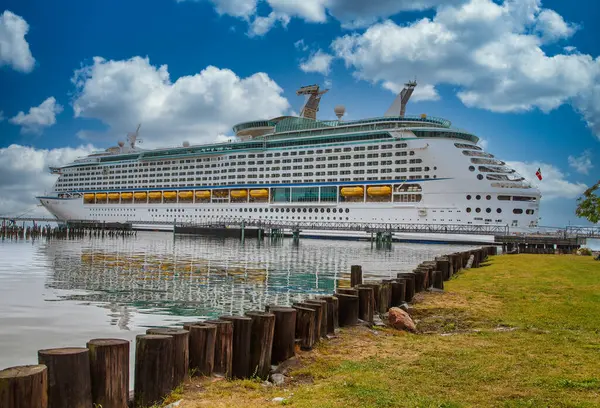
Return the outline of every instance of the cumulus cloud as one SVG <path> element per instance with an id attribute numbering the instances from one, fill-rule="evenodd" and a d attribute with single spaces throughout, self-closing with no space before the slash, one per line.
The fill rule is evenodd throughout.
<path id="1" fill-rule="evenodd" d="M 29 24 L 21 17 L 7 10 L 0 15 L 0 67 L 7 65 L 18 71 L 27 73 L 32 71 L 34 67 L 35 61 L 31 53 L 28 42 L 24 39 L 29 30 Z"/>
<path id="2" fill-rule="evenodd" d="M 41 134 L 45 128 L 52 126 L 56 123 L 56 115 L 60 114 L 63 110 L 63 107 L 58 103 L 54 97 L 49 97 L 38 106 L 30 108 L 28 113 L 26 114 L 22 111 L 8 121 L 15 125 L 21 126 L 21 133 Z"/>
<path id="3" fill-rule="evenodd" d="M 591 158 L 591 150 L 586 150 L 579 156 L 575 156 L 569 155 L 568 160 L 569 166 L 571 167 L 579 173 L 586 175 L 588 175 L 590 170 L 594 167 Z"/>
<path id="4" fill-rule="evenodd" d="M 291 107 L 282 94 L 283 90 L 266 73 L 257 73 L 245 78 L 238 77 L 233 71 L 210 66 L 195 75 L 184 76 L 172 81 L 166 65 L 152 66 L 148 58 L 134 57 L 127 60 L 107 60 L 97 56 L 91 65 L 87 65 L 76 71 L 72 80 L 77 90 L 72 103 L 76 117 L 96 118 L 109 126 L 111 137 L 117 134 L 123 135 L 135 128 L 138 123 L 142 123 L 142 135 L 144 146 L 151 147 L 173 145 L 174 134 L 193 143 L 212 141 L 217 135 L 229 132 L 232 126 L 237 123 L 260 118 L 268 118 L 282 115 Z"/>
<path id="5" fill-rule="evenodd" d="M 0 211 L 2 215 L 15 216 L 24 212 L 34 210 L 33 214 L 48 217 L 48 213 L 42 208 L 35 207 L 38 203 L 35 197 L 51 191 L 57 176 L 48 172 L 48 166 L 60 166 L 71 162 L 75 159 L 89 154 L 95 150 L 93 146 L 86 145 L 75 148 L 68 147 L 48 150 L 19 145 L 11 145 L 0 149 L 0 174 L 4 175 L 0 179 Z"/>
<path id="6" fill-rule="evenodd" d="M 255 16 L 249 28 L 248 34 L 250 37 L 259 36 L 263 36 L 268 32 L 279 22 L 283 27 L 287 27 L 290 20 L 290 17 L 286 14 L 276 12 L 272 11 L 267 17 Z"/>
<path id="7" fill-rule="evenodd" d="M 507 161 L 506 164 L 510 167 L 516 170 L 516 172 L 524 177 L 541 191 L 544 200 L 549 200 L 561 198 L 573 199 L 579 197 L 587 188 L 586 184 L 577 182 L 572 182 L 566 179 L 566 175 L 558 168 L 553 165 L 536 161 L 532 162 Z M 539 167 L 543 176 L 543 180 L 539 181 L 535 175 Z"/>
<path id="8" fill-rule="evenodd" d="M 582 114 L 591 128 L 599 134 L 597 117 L 600 103 L 593 85 L 600 81 L 600 59 L 578 53 L 549 55 L 540 47 L 549 41 L 568 37 L 575 29 L 569 25 L 561 26 L 553 11 L 542 8 L 540 0 L 506 0 L 501 4 L 488 0 L 469 0 L 459 5 L 438 7 L 434 17 L 420 19 L 408 25 L 399 25 L 391 21 L 375 24 L 362 33 L 352 33 L 335 39 L 331 46 L 336 56 L 344 60 L 358 78 L 380 84 L 388 89 L 398 89 L 398 85 L 418 74 L 420 83 L 426 84 L 428 97 L 435 97 L 435 85 L 448 84 L 458 87 L 457 95 L 465 105 L 500 112 L 526 111 L 537 108 L 547 112 L 565 103 L 572 103 Z"/>
<path id="9" fill-rule="evenodd" d="M 313 72 L 319 73 L 324 75 L 328 75 L 330 71 L 330 68 L 333 58 L 334 57 L 326 53 L 320 49 L 315 52 L 311 54 L 309 58 L 301 62 L 300 67 L 301 70 L 308 73 Z"/>
<path id="10" fill-rule="evenodd" d="M 294 47 L 299 50 L 303 51 L 307 51 L 308 50 L 308 46 L 305 44 L 304 39 L 300 39 L 294 43 Z"/>

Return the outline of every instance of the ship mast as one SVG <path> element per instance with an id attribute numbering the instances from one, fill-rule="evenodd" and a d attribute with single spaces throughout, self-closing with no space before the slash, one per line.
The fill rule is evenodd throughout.
<path id="1" fill-rule="evenodd" d="M 298 96 L 302 95 L 306 95 L 308 97 L 304 105 L 301 110 L 300 117 L 316 120 L 316 115 L 319 109 L 319 105 L 322 95 L 328 92 L 328 89 L 321 91 L 319 85 L 313 85 L 309 86 L 305 86 L 301 88 L 296 92 Z"/>
<path id="2" fill-rule="evenodd" d="M 409 100 L 413 93 L 414 89 L 417 85 L 416 79 L 415 81 L 410 81 L 406 83 L 403 89 L 396 98 L 393 103 L 390 107 L 386 112 L 384 116 L 387 117 L 392 116 L 396 116 L 399 109 L 399 117 L 405 117 L 406 106 Z"/>

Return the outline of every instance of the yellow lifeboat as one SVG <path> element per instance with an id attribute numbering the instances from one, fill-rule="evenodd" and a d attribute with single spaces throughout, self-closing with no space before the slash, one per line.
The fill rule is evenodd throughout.
<path id="1" fill-rule="evenodd" d="M 233 190 L 230 192 L 231 198 L 238 199 L 246 198 L 248 194 L 247 190 Z"/>
<path id="2" fill-rule="evenodd" d="M 269 196 L 269 191 L 266 189 L 257 189 L 253 190 L 250 190 L 250 196 L 253 198 L 257 199 L 261 199 L 268 198 Z"/>
<path id="3" fill-rule="evenodd" d="M 364 189 L 361 187 L 345 187 L 341 189 L 341 195 L 344 197 L 354 197 L 363 196 L 364 194 Z"/>
<path id="4" fill-rule="evenodd" d="M 175 199 L 177 197 L 177 193 L 174 191 L 167 191 L 163 192 L 163 197 L 166 199 Z"/>
<path id="5" fill-rule="evenodd" d="M 107 196 L 107 194 L 105 193 L 96 193 L 95 197 L 96 199 L 97 200 L 101 200 L 99 201 L 106 200 Z"/>
<path id="6" fill-rule="evenodd" d="M 145 192 L 137 192 L 133 195 L 136 201 L 137 200 L 146 200 L 147 196 L 147 193 Z"/>
<path id="7" fill-rule="evenodd" d="M 227 198 L 228 194 L 229 194 L 229 190 L 225 190 L 227 189 L 223 190 L 213 190 L 213 196 L 216 198 Z"/>
<path id="8" fill-rule="evenodd" d="M 391 195 L 392 191 L 392 190 L 390 186 L 372 186 L 367 188 L 367 194 L 370 196 L 387 196 Z"/>
<path id="9" fill-rule="evenodd" d="M 121 193 L 121 199 L 124 200 L 131 200 L 133 197 L 133 193 L 129 192 L 123 192 L 125 193 Z M 145 199 L 145 196 L 144 197 Z"/>
<path id="10" fill-rule="evenodd" d="M 112 201 L 116 201 L 119 200 L 120 196 L 120 194 L 118 193 L 109 193 L 108 195 L 108 199 Z"/>
<path id="11" fill-rule="evenodd" d="M 93 202 L 95 198 L 95 195 L 92 193 L 87 193 L 85 194 L 84 195 L 84 201 L 88 203 L 91 202 Z"/>
<path id="12" fill-rule="evenodd" d="M 195 194 L 196 199 L 210 199 L 211 195 L 211 192 L 207 190 L 204 190 L 200 191 L 196 191 Z"/>
<path id="13" fill-rule="evenodd" d="M 154 192 L 150 192 L 148 195 L 149 198 L 155 200 L 160 200 L 162 198 L 162 194 L 161 192 L 153 191 Z"/>
<path id="14" fill-rule="evenodd" d="M 181 199 L 190 200 L 192 199 L 194 195 L 192 191 L 180 191 L 178 194 L 179 198 Z"/>

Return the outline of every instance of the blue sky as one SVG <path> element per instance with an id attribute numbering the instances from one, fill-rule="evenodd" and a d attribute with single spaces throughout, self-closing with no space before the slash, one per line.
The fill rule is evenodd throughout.
<path id="1" fill-rule="evenodd" d="M 31 197 L 51 187 L 53 178 L 44 173 L 48 164 L 58 164 L 94 149 L 113 145 L 141 121 L 144 147 L 150 147 L 215 140 L 237 122 L 298 111 L 303 101 L 294 94 L 299 86 L 315 83 L 331 87 L 321 104 L 320 118 L 332 118 L 334 105 L 345 104 L 348 119 L 383 115 L 403 81 L 417 77 L 420 84 L 407 113 L 441 116 L 480 136 L 490 152 L 514 165 L 524 176 L 536 184 L 535 169 L 543 169 L 541 225 L 585 224 L 574 216 L 575 197 L 600 178 L 597 165 L 600 149 L 600 48 L 594 25 L 600 15 L 600 3 L 580 0 L 575 7 L 562 1 L 518 0 L 423 0 L 419 2 L 400 0 L 230 0 L 80 1 L 4 0 L 0 8 L 0 69 L 0 170 L 5 176 L 0 183 L 0 213 L 16 212 L 36 204 Z"/>

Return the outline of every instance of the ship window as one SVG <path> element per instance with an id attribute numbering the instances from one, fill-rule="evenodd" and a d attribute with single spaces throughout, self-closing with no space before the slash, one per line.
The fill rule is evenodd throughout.
<path id="1" fill-rule="evenodd" d="M 491 208 L 487 208 L 486 211 L 486 213 L 491 213 L 492 209 L 491 211 Z"/>
<path id="2" fill-rule="evenodd" d="M 496 213 L 500 213 L 498 214 L 502 213 L 502 209 L 500 208 L 499 207 L 496 211 L 498 212 Z"/>
<path id="3" fill-rule="evenodd" d="M 477 175 L 477 179 L 482 180 L 483 179 L 483 175 L 479 174 Z"/>
<path id="4" fill-rule="evenodd" d="M 467 208 L 466 211 L 467 213 L 471 213 L 472 209 L 471 211 L 471 208 Z"/>
<path id="5" fill-rule="evenodd" d="M 479 196 L 478 194 L 476 197 L 476 200 L 480 200 L 481 198 L 480 194 Z"/>
<path id="6" fill-rule="evenodd" d="M 467 200 L 471 200 L 472 196 L 471 195 L 467 195 L 466 198 Z"/>
<path id="7" fill-rule="evenodd" d="M 473 166 L 469 166 L 469 170 L 473 172 L 474 170 L 475 172 L 475 167 Z"/>
<path id="8" fill-rule="evenodd" d="M 491 195 L 487 195 L 486 198 L 486 200 L 491 200 Z"/>
<path id="9" fill-rule="evenodd" d="M 513 213 L 516 214 L 522 214 L 523 212 L 523 210 L 521 209 L 513 209 Z"/>
<path id="10" fill-rule="evenodd" d="M 528 209 L 527 211 L 526 209 L 526 214 L 531 215 L 532 215 L 534 214 L 534 210 L 530 209 Z"/>
<path id="11" fill-rule="evenodd" d="M 501 195 L 499 195 L 498 198 L 498 200 L 503 201 L 509 201 L 511 200 L 511 196 Z"/>
<path id="12" fill-rule="evenodd" d="M 481 209 L 480 208 L 476 208 L 476 210 L 474 210 L 478 213 L 482 212 L 481 211 Z"/>

